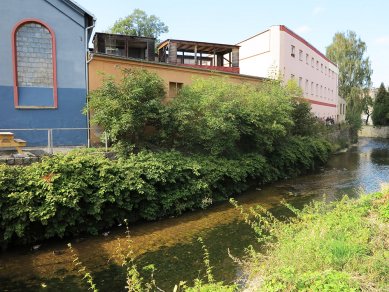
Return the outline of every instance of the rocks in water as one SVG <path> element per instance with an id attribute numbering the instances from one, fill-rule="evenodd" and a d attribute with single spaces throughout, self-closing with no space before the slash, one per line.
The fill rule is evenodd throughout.
<path id="1" fill-rule="evenodd" d="M 36 251 L 40 249 L 41 245 L 39 244 L 37 245 L 32 246 L 31 250 L 34 251 Z"/>
<path id="2" fill-rule="evenodd" d="M 109 236 L 110 232 L 111 231 L 108 231 L 101 234 L 106 237 Z"/>

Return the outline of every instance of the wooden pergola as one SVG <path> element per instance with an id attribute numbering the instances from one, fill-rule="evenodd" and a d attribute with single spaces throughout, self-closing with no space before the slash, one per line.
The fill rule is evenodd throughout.
<path id="1" fill-rule="evenodd" d="M 205 59 L 211 66 L 226 67 L 239 67 L 239 46 L 233 45 L 214 43 L 192 41 L 172 39 L 168 39 L 157 46 L 159 61 L 172 64 L 185 64 L 185 61 L 192 60 L 190 64 L 198 65 L 202 66 Z"/>

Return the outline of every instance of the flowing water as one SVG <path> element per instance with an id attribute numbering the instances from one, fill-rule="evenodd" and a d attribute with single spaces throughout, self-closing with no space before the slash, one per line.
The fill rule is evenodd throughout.
<path id="1" fill-rule="evenodd" d="M 187 281 L 189 285 L 193 279 L 204 276 L 203 254 L 197 238 L 202 237 L 209 250 L 216 280 L 222 280 L 228 283 L 236 279 L 240 272 L 237 264 L 233 262 L 228 253 L 241 258 L 244 254 L 244 248 L 250 245 L 257 246 L 254 234 L 243 221 L 239 213 L 227 202 L 212 207 L 206 210 L 187 213 L 179 217 L 166 219 L 155 222 L 136 224 L 130 227 L 132 242 L 131 247 L 136 257 L 136 262 L 139 268 L 153 264 L 157 270 L 155 276 L 158 286 L 169 292 L 180 281 Z M 389 140 L 371 139 L 361 139 L 358 145 L 352 147 L 346 152 L 334 155 L 323 169 L 314 173 L 256 188 L 236 198 L 245 208 L 260 204 L 279 216 L 291 215 L 279 204 L 283 198 L 298 207 L 315 199 L 322 199 L 324 194 L 328 200 L 340 199 L 345 194 L 353 198 L 364 192 L 373 192 L 381 190 L 389 180 Z M 87 291 L 73 266 L 72 259 L 65 241 L 47 242 L 37 251 L 32 251 L 28 248 L 9 251 L 0 255 L 0 291 Z M 107 236 L 102 235 L 83 239 L 72 240 L 73 247 L 80 259 L 92 273 L 100 291 L 124 291 L 125 281 L 124 272 L 116 255 L 119 244 L 127 245 L 123 227 L 117 227 Z M 149 273 L 145 271 L 141 274 L 147 278 Z"/>

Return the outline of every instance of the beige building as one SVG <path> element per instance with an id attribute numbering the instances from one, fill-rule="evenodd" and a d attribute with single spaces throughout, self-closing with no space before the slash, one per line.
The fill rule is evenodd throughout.
<path id="1" fill-rule="evenodd" d="M 92 91 L 101 87 L 104 77 L 103 73 L 109 76 L 119 79 L 121 78 L 123 69 L 139 68 L 148 70 L 155 73 L 164 80 L 167 91 L 166 101 L 176 96 L 179 89 L 184 85 L 190 84 L 197 78 L 221 77 L 228 78 L 229 81 L 239 83 L 246 83 L 244 82 L 255 83 L 262 82 L 264 78 L 220 71 L 210 70 L 208 65 L 207 69 L 199 68 L 199 66 L 194 67 L 155 62 L 139 59 L 133 59 L 111 55 L 95 53 L 91 55 L 88 65 L 89 77 L 89 90 Z M 100 141 L 100 133 L 99 129 L 95 127 L 91 132 L 91 141 L 94 146 Z"/>
<path id="2" fill-rule="evenodd" d="M 272 78 L 280 78 L 286 82 L 292 78 L 299 84 L 304 94 L 304 98 L 311 104 L 313 113 L 318 117 L 322 119 L 331 118 L 339 122 L 344 120 L 345 112 L 344 100 L 340 99 L 338 95 L 338 77 L 339 71 L 337 66 L 328 59 L 325 55 L 304 39 L 283 25 L 275 25 L 264 31 L 238 43 L 240 47 L 239 56 L 240 72 L 244 74 L 249 75 Z"/>

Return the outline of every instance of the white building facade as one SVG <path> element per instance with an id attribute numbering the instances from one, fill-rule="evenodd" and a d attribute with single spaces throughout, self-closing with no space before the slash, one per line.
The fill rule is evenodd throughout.
<path id="1" fill-rule="evenodd" d="M 319 118 L 324 119 L 331 118 L 338 122 L 344 121 L 345 111 L 345 101 L 338 96 L 338 77 L 339 71 L 337 66 L 333 63 L 322 53 L 304 39 L 283 25 L 277 25 L 271 27 L 267 30 L 236 44 L 240 46 L 240 70 L 241 74 L 252 75 L 261 77 L 276 78 L 280 76 L 285 82 L 291 79 L 296 80 L 303 92 L 305 99 L 311 104 L 313 113 Z"/>

